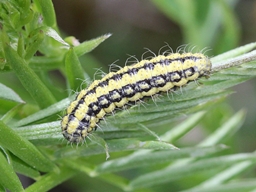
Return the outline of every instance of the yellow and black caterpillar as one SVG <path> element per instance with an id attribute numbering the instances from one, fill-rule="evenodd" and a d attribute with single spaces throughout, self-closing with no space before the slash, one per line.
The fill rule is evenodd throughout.
<path id="1" fill-rule="evenodd" d="M 63 118 L 61 124 L 63 135 L 68 141 L 78 143 L 83 141 L 91 132 L 97 128 L 97 123 L 106 115 L 114 111 L 115 109 L 123 107 L 129 103 L 134 103 L 146 97 L 155 95 L 162 92 L 166 92 L 182 86 L 203 76 L 208 76 L 210 73 L 212 65 L 209 59 L 201 53 L 192 54 L 192 53 L 172 53 L 166 56 L 160 55 L 148 60 L 143 60 L 131 66 L 126 66 L 116 72 L 111 72 L 100 80 L 95 80 L 88 88 L 81 91 L 67 109 L 66 114 Z"/>

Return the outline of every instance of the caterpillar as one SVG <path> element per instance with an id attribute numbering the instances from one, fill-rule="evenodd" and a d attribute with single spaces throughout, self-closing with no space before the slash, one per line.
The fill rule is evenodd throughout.
<path id="1" fill-rule="evenodd" d="M 171 53 L 168 55 L 159 55 L 149 60 L 143 60 L 131 66 L 126 66 L 115 72 L 111 72 L 106 75 L 100 80 L 95 80 L 87 89 L 83 89 L 70 104 L 66 110 L 66 114 L 61 121 L 62 134 L 69 142 L 74 143 L 83 142 L 85 139 L 92 131 L 97 129 L 98 124 L 106 115 L 111 113 L 118 108 L 122 108 L 129 103 L 134 103 L 146 97 L 152 96 L 159 93 L 171 91 L 203 76 L 209 76 L 212 66 L 212 65 L 208 57 L 201 53 Z"/>

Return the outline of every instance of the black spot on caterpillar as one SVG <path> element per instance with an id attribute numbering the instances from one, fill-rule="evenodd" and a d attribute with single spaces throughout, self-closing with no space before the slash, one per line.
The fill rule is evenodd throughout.
<path id="1" fill-rule="evenodd" d="M 111 113 L 118 108 L 122 108 L 129 103 L 133 103 L 147 97 L 163 92 L 168 92 L 182 86 L 203 76 L 208 76 L 210 73 L 212 65 L 209 59 L 201 53 L 172 53 L 166 56 L 160 55 L 148 60 L 143 60 L 131 66 L 126 66 L 115 72 L 111 72 L 103 77 L 101 80 L 95 80 L 88 88 L 81 91 L 67 109 L 66 114 L 61 121 L 62 133 L 68 141 L 77 143 L 82 142 L 91 132 L 97 128 L 97 123 L 106 115 Z"/>

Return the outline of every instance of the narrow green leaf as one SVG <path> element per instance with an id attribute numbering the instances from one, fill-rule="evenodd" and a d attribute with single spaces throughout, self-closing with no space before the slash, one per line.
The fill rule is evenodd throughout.
<path id="1" fill-rule="evenodd" d="M 44 108 L 56 102 L 55 98 L 54 97 L 48 89 L 41 81 L 38 77 L 34 72 L 34 71 L 30 69 L 25 61 L 21 58 L 18 55 L 9 45 L 5 44 L 4 48 L 5 50 L 5 54 L 7 61 L 12 67 L 21 82 L 26 90 L 28 91 L 33 98 L 38 104 L 41 108 Z"/>
<path id="2" fill-rule="evenodd" d="M 14 115 L 16 115 L 21 109 L 23 105 L 21 104 L 19 105 L 17 105 L 11 109 L 0 118 L 0 121 L 1 119 L 4 123 L 8 124 L 9 120 L 10 121 L 12 122 Z"/>
<path id="3" fill-rule="evenodd" d="M 70 103 L 75 97 L 73 96 L 69 97 L 71 98 L 67 98 L 60 101 L 50 106 L 35 113 L 27 117 L 22 119 L 14 124 L 13 126 L 18 127 L 26 125 L 31 123 L 45 118 L 55 114 L 62 111 L 64 112 L 64 110 Z"/>
<path id="4" fill-rule="evenodd" d="M 125 178 L 118 175 L 112 174 L 108 173 L 110 174 L 99 175 L 98 178 L 100 178 L 102 180 L 120 188 L 124 190 L 122 191 L 131 191 L 128 186 L 129 180 Z M 145 190 L 145 189 L 142 191 L 146 192 L 150 192 L 150 190 Z"/>
<path id="5" fill-rule="evenodd" d="M 38 71 L 47 71 L 56 69 L 60 68 L 63 64 L 63 57 L 61 56 L 55 57 L 37 56 L 36 57 L 32 57 L 30 61 L 29 60 L 29 65 L 33 70 Z M 43 66 L 42 64 L 43 62 Z"/>
<path id="6" fill-rule="evenodd" d="M 0 98 L 3 99 L 12 101 L 20 103 L 26 103 L 19 97 L 20 96 L 16 93 L 11 89 L 4 85 L 0 83 Z"/>
<path id="7" fill-rule="evenodd" d="M 50 0 L 35 0 L 33 1 L 38 9 L 42 14 L 43 16 L 43 20 L 46 25 L 50 27 L 56 28 L 57 27 L 56 20 L 55 12 L 52 1 Z"/>
<path id="8" fill-rule="evenodd" d="M 9 8 L 8 6 L 9 10 L 7 12 L 8 16 L 8 19 L 11 21 L 8 21 L 8 24 L 10 24 L 13 31 L 14 30 L 15 32 L 19 31 L 22 26 L 22 22 L 20 20 L 20 13 L 17 9 L 12 6 L 14 5 L 9 4 Z M 9 11 L 11 11 L 12 13 L 11 15 Z M 14 29 L 12 28 L 17 27 Z M 9 12 L 9 15 L 8 13 Z"/>
<path id="9" fill-rule="evenodd" d="M 23 188 L 21 183 L 18 177 L 15 173 L 12 166 L 8 163 L 5 157 L 1 151 L 0 153 L 0 168 L 1 172 L 0 177 L 0 184 L 11 191 L 15 191 L 20 192 L 18 191 L 23 191 Z"/>
<path id="10" fill-rule="evenodd" d="M 28 13 L 24 14 L 25 11 L 22 12 L 22 15 L 20 17 L 20 26 L 23 26 L 27 24 L 33 20 L 34 15 L 34 11 L 30 9 L 27 10 L 29 11 L 26 11 Z"/>
<path id="11" fill-rule="evenodd" d="M 30 22 L 25 25 L 26 31 L 30 32 L 35 30 L 36 29 L 37 29 L 44 26 L 42 22 L 43 18 L 42 19 L 42 14 L 36 10 L 35 5 L 33 2 L 32 7 L 32 11 L 31 9 L 32 15 L 32 17 Z M 26 43 L 27 41 L 29 39 L 26 39 Z M 25 36 L 24 37 L 25 39 Z"/>
<path id="12" fill-rule="evenodd" d="M 48 146 L 52 144 L 53 145 L 59 144 L 63 143 L 64 139 L 64 138 L 61 133 L 60 122 L 61 121 L 54 121 L 56 122 L 51 122 L 47 123 L 32 125 L 16 128 L 15 129 L 16 132 L 21 136 L 32 142 L 33 144 L 38 145 L 46 145 Z"/>
<path id="13" fill-rule="evenodd" d="M 0 145 L 5 148 L 12 152 L 12 153 L 31 166 L 43 172 L 47 172 L 52 170 L 56 168 L 54 164 L 43 155 L 35 146 L 25 139 L 19 135 L 13 130 L 6 125 L 1 121 L 0 122 Z"/>
<path id="14" fill-rule="evenodd" d="M 18 40 L 17 51 L 17 52 L 21 58 L 23 58 L 25 54 L 24 42 L 24 38 L 22 34 L 21 33 Z"/>
<path id="15" fill-rule="evenodd" d="M 232 67 L 236 66 L 240 66 L 240 65 L 251 61 L 256 60 L 256 50 L 255 50 L 248 53 L 235 57 L 222 61 L 217 62 L 213 63 L 212 70 L 212 72 L 220 71 L 221 70 Z"/>
<path id="16" fill-rule="evenodd" d="M 160 137 L 161 139 L 161 140 L 165 141 L 172 142 L 176 140 L 184 135 L 189 131 L 202 119 L 206 112 L 205 111 L 201 111 L 192 115 L 187 119 L 183 122 L 169 131 L 165 133 L 165 134 Z"/>
<path id="17" fill-rule="evenodd" d="M 30 3 L 32 3 L 28 0 L 18 0 L 14 2 L 17 3 L 19 7 L 18 8 L 22 10 L 21 14 L 25 14 L 22 16 L 22 18 L 26 17 L 24 16 L 26 13 L 26 15 L 30 14 L 26 12 L 28 12 L 30 8 Z"/>
<path id="18" fill-rule="evenodd" d="M 45 36 L 45 32 L 42 30 L 36 30 L 36 34 L 32 37 L 33 41 L 28 47 L 25 54 L 25 60 L 28 60 L 33 57 L 36 52 L 38 51 L 39 47 L 43 41 Z"/>
<path id="19" fill-rule="evenodd" d="M 221 142 L 223 142 L 223 140 L 228 138 L 238 130 L 242 125 L 245 118 L 245 111 L 243 110 L 241 110 L 238 112 L 232 117 L 228 120 L 212 134 L 198 145 L 199 146 L 203 147 L 215 145 Z"/>
<path id="20" fill-rule="evenodd" d="M 222 91 L 234 86 L 238 84 L 242 83 L 247 80 L 248 80 L 248 78 L 238 77 L 228 77 L 230 78 L 226 81 L 222 81 L 217 83 L 215 81 L 214 84 L 212 84 L 210 79 L 207 81 L 203 81 L 203 83 L 209 83 L 209 85 L 206 85 L 206 84 L 201 88 L 196 89 L 187 91 L 186 93 L 180 96 L 178 100 L 182 101 L 183 100 L 189 101 L 191 99 L 196 98 L 200 99 L 201 97 L 204 98 L 203 96 L 205 96 L 207 98 L 211 96 L 211 94 L 213 94 L 217 96 L 219 94 L 224 94 L 229 92 L 223 92 Z M 215 77 L 215 73 L 211 76 Z M 229 94 L 231 93 L 230 91 Z"/>
<path id="21" fill-rule="evenodd" d="M 241 110 L 232 117 L 226 122 L 225 126 L 222 126 L 219 128 L 213 133 L 208 137 L 204 140 L 200 142 L 197 146 L 204 147 L 206 147 L 219 144 L 220 143 L 222 143 L 222 140 L 227 138 L 239 128 L 240 128 L 241 124 L 240 120 L 244 118 L 244 114 L 245 115 L 243 110 Z M 195 160 L 194 158 L 190 158 L 178 161 L 177 161 L 168 167 L 182 166 L 186 166 Z M 236 123 L 236 118 L 239 118 L 237 125 Z"/>
<path id="22" fill-rule="evenodd" d="M 156 149 L 154 150 L 161 149 L 170 149 L 177 148 L 172 145 L 167 143 L 156 141 L 142 141 L 134 139 L 118 139 L 116 140 L 112 140 L 106 141 L 106 142 L 108 146 L 108 151 L 111 152 L 129 151 L 141 149 Z M 55 155 L 57 158 L 70 157 L 74 157 L 89 156 L 98 154 L 102 154 L 106 153 L 105 149 L 97 144 L 88 144 L 87 146 L 85 145 L 78 147 L 75 151 L 73 147 L 69 146 L 56 151 Z"/>
<path id="23" fill-rule="evenodd" d="M 83 172 L 91 177 L 96 177 L 97 175 L 97 178 L 106 182 L 110 183 L 115 186 L 119 187 L 125 190 L 126 188 L 127 190 L 128 180 L 128 179 L 118 176 L 114 174 L 109 173 L 109 174 L 96 175 L 95 171 L 94 173 L 95 166 L 92 165 L 87 163 L 82 159 L 71 159 L 73 160 L 67 159 L 61 159 L 60 163 L 64 164 L 69 167 L 80 172 Z"/>
<path id="24" fill-rule="evenodd" d="M 138 130 L 138 127 L 128 127 L 124 129 L 116 129 L 112 127 L 109 127 L 107 124 L 106 126 L 102 126 L 102 129 L 105 131 L 103 132 L 98 131 L 92 134 L 97 134 L 98 136 L 107 140 L 113 139 L 130 138 L 136 138 L 148 136 L 152 136 L 152 134 L 148 134 L 147 132 L 140 130 Z M 111 131 L 112 129 L 113 128 L 113 131 Z"/>
<path id="25" fill-rule="evenodd" d="M 256 154 L 254 153 L 248 154 L 250 153 L 246 154 L 228 155 L 226 156 L 216 157 L 200 160 L 197 161 L 186 165 L 186 166 L 182 165 L 180 166 L 170 167 L 142 175 L 136 178 L 130 182 L 130 185 L 133 189 L 138 188 L 152 186 L 168 182 L 182 178 L 186 176 L 193 175 L 194 175 L 199 172 L 208 170 L 213 169 L 219 167 L 226 167 L 235 163 L 248 160 L 252 160 L 252 161 L 256 162 Z"/>
<path id="26" fill-rule="evenodd" d="M 249 191 L 251 192 L 255 191 L 256 187 L 256 180 L 254 179 L 248 179 L 246 180 L 236 181 L 221 185 L 216 185 L 213 187 L 207 187 L 199 189 L 194 189 L 181 191 L 184 192 L 245 192 Z"/>
<path id="27" fill-rule="evenodd" d="M 28 177 L 35 179 L 39 177 L 40 176 L 40 172 L 34 169 L 28 165 L 26 164 L 15 156 L 13 154 L 12 157 L 12 164 L 15 171 L 16 172 L 17 172 Z"/>
<path id="28" fill-rule="evenodd" d="M 71 159 L 67 158 L 62 158 L 64 159 L 59 159 L 57 162 L 60 164 L 65 165 L 67 167 L 71 168 L 71 169 L 83 172 L 92 177 L 93 177 L 97 176 L 93 174 L 94 168 L 95 170 L 95 165 L 89 163 L 84 161 L 83 159 L 79 158 L 76 159 L 72 158 Z"/>
<path id="29" fill-rule="evenodd" d="M 95 48 L 101 43 L 111 36 L 111 34 L 106 34 L 104 35 L 99 37 L 88 41 L 86 41 L 77 46 L 74 47 L 74 50 L 77 56 L 79 57 L 91 51 Z"/>
<path id="30" fill-rule="evenodd" d="M 77 174 L 78 172 L 73 170 L 66 167 L 62 167 L 58 172 L 52 172 L 48 173 L 43 176 L 33 184 L 26 188 L 25 192 L 43 192 L 48 191 L 58 185 L 71 178 Z"/>
<path id="31" fill-rule="evenodd" d="M 84 71 L 73 48 L 71 48 L 67 53 L 65 59 L 65 68 L 68 82 L 69 86 L 69 89 L 74 90 L 79 90 L 79 87 L 81 87 L 82 82 L 80 81 L 85 79 L 84 72 L 82 71 Z M 88 86 L 85 83 L 83 86 L 84 88 Z"/>
<path id="32" fill-rule="evenodd" d="M 42 123 L 43 124 L 30 125 L 22 127 L 15 128 L 15 130 L 18 134 L 32 142 L 33 144 L 38 145 L 47 145 L 47 146 L 51 144 L 54 145 L 59 144 L 63 144 L 67 142 L 64 138 L 62 134 L 61 135 L 60 121 L 54 121 L 56 122 Z M 141 137 L 148 135 L 144 132 L 136 130 L 129 130 L 131 129 L 124 130 L 112 129 L 107 127 L 103 127 L 104 131 L 105 132 L 94 132 L 92 138 L 96 137 L 97 135 L 101 138 L 106 139 L 113 139 Z M 87 142 L 90 139 L 86 139 Z"/>
<path id="33" fill-rule="evenodd" d="M 140 129 L 147 133 L 148 135 L 153 136 L 156 140 L 161 141 L 162 141 L 158 135 L 154 132 L 149 129 L 149 128 L 142 124 L 138 124 L 137 128 L 138 126 L 138 129 Z"/>
<path id="34" fill-rule="evenodd" d="M 214 153 L 226 149 L 225 145 L 220 145 L 218 146 L 202 148 L 186 148 L 179 150 L 164 150 L 158 151 L 142 150 L 125 157 L 120 158 L 108 161 L 103 163 L 96 167 L 95 174 L 120 171 L 134 168 L 139 167 L 147 166 L 151 166 L 164 163 L 183 158 L 194 157 L 202 157 L 206 155 Z"/>
<path id="35" fill-rule="evenodd" d="M 52 38 L 57 41 L 63 45 L 67 48 L 68 48 L 70 47 L 68 43 L 65 42 L 57 32 L 57 31 L 50 27 L 44 27 L 44 28 L 46 35 Z"/>
<path id="36" fill-rule="evenodd" d="M 255 163 L 252 161 L 242 161 L 244 162 L 237 163 L 233 165 L 225 170 L 215 175 L 211 178 L 205 181 L 199 185 L 193 188 L 192 190 L 195 191 L 206 188 L 214 187 L 224 183 L 225 182 L 239 175 L 243 172 L 244 172 L 253 166 L 254 166 Z"/>
<path id="37" fill-rule="evenodd" d="M 20 14 L 19 23 L 18 25 L 23 26 L 31 21 L 33 16 L 34 16 L 34 12 L 30 9 L 30 4 L 32 3 L 28 0 L 18 0 L 14 2 L 18 4 L 17 9 L 18 9 Z"/>

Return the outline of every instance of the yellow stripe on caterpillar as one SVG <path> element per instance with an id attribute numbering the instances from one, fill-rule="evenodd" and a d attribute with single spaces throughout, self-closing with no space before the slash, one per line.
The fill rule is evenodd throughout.
<path id="1" fill-rule="evenodd" d="M 166 56 L 160 55 L 148 60 L 143 60 L 131 66 L 126 66 L 115 72 L 111 72 L 103 77 L 101 80 L 95 80 L 88 88 L 81 91 L 67 109 L 66 114 L 61 121 L 62 132 L 64 136 L 68 141 L 77 143 L 82 142 L 91 132 L 97 128 L 97 123 L 106 115 L 112 113 L 115 109 L 124 107 L 129 103 L 134 103 L 144 98 L 145 97 L 152 96 L 161 92 L 166 92 L 185 85 L 189 82 L 210 74 L 212 65 L 209 59 L 201 53 L 172 53 Z"/>

